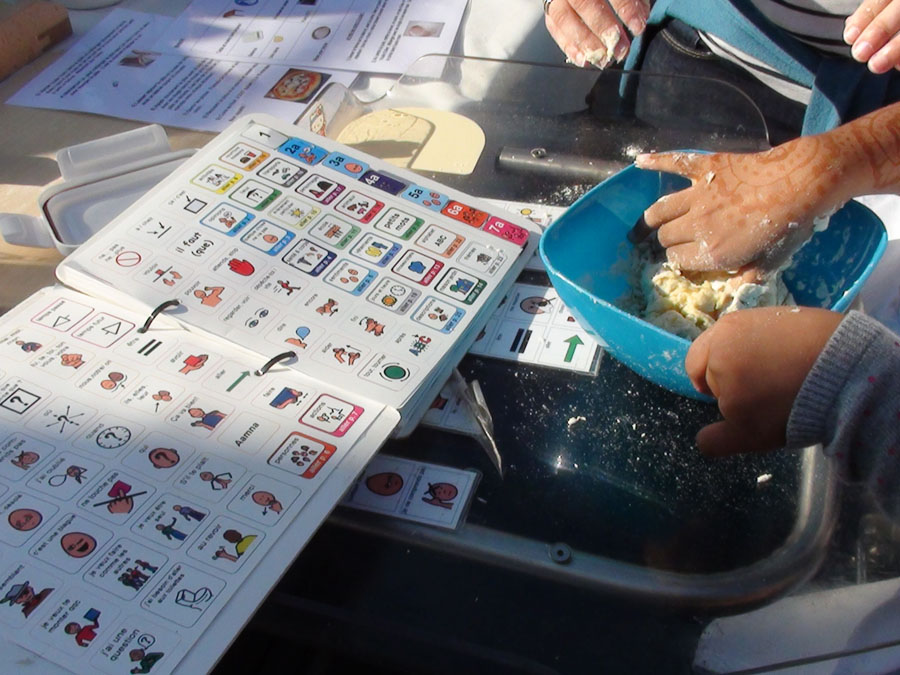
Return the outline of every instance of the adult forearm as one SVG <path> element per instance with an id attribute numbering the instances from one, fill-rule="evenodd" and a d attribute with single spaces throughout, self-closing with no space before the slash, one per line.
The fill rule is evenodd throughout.
<path id="1" fill-rule="evenodd" d="M 900 192 L 900 103 L 895 103 L 841 126 L 823 135 L 833 144 L 839 159 L 834 169 L 843 173 L 842 192 L 845 199 L 865 194 Z"/>

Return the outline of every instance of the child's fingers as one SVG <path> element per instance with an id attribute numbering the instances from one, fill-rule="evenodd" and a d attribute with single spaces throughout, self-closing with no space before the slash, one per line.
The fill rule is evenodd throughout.
<path id="1" fill-rule="evenodd" d="M 773 445 L 766 434 L 754 433 L 745 426 L 735 424 L 727 420 L 723 420 L 703 427 L 696 436 L 696 443 L 701 453 L 709 457 L 721 457 L 750 452 L 766 452 L 777 449 L 777 443 Z"/>
<path id="2" fill-rule="evenodd" d="M 714 392 L 707 379 L 707 371 L 711 342 L 713 338 L 713 327 L 702 333 L 692 342 L 685 360 L 685 369 L 693 385 L 698 392 L 714 397 Z"/>
<path id="3" fill-rule="evenodd" d="M 695 441 L 700 452 L 704 455 L 710 457 L 719 457 L 737 454 L 744 451 L 743 436 L 731 423 L 724 420 L 704 426 L 697 434 Z"/>
<path id="4" fill-rule="evenodd" d="M 900 35 L 895 35 L 889 42 L 875 53 L 870 59 L 868 63 L 868 67 L 871 72 L 875 74 L 883 74 L 900 65 Z"/>
<path id="5" fill-rule="evenodd" d="M 849 45 L 853 45 L 864 29 L 870 25 L 873 20 L 892 0 L 864 0 L 860 5 L 845 21 L 845 25 L 843 33 L 843 39 Z"/>
<path id="6" fill-rule="evenodd" d="M 886 45 L 891 38 L 895 36 L 900 28 L 900 3 L 881 0 L 874 0 L 869 12 L 865 12 L 865 2 L 858 12 L 863 9 L 862 21 L 856 25 L 860 27 L 860 32 L 856 38 L 851 41 L 852 47 L 851 54 L 857 61 L 866 62 L 879 50 Z M 867 23 L 863 28 L 862 22 Z M 866 21 L 871 16 L 871 20 Z"/>

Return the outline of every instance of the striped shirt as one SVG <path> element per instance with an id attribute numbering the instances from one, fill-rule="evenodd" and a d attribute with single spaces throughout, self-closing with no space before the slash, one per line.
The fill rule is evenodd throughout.
<path id="1" fill-rule="evenodd" d="M 789 32 L 796 38 L 819 50 L 850 58 L 850 48 L 842 39 L 845 19 L 862 4 L 862 0 L 751 0 L 752 4 L 771 22 Z M 769 87 L 790 98 L 805 103 L 809 103 L 810 89 L 798 84 L 751 56 L 708 33 L 700 32 L 700 36 L 713 53 L 744 68 Z"/>

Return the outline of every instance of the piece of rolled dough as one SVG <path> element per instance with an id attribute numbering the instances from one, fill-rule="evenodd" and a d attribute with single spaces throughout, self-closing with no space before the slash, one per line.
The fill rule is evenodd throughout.
<path id="1" fill-rule="evenodd" d="M 457 113 L 426 108 L 405 107 L 377 111 L 364 115 L 345 126 L 337 136 L 338 141 L 379 157 L 395 165 L 417 170 L 466 175 L 472 173 L 485 145 L 484 132 L 475 122 Z"/>
<path id="2" fill-rule="evenodd" d="M 384 109 L 372 112 L 353 120 L 344 127 L 337 136 L 338 141 L 401 167 L 409 167 L 419 150 L 431 136 L 434 130 L 434 124 L 426 119 L 400 110 Z"/>

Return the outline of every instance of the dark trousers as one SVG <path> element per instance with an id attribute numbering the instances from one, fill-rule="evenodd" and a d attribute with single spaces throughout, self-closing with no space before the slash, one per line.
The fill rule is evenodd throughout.
<path id="1" fill-rule="evenodd" d="M 702 87 L 686 87 L 670 78 L 645 78 L 637 88 L 635 104 L 637 117 L 642 118 L 652 115 L 659 110 L 676 110 L 683 116 L 698 119 L 715 113 L 715 126 L 731 125 L 735 128 L 749 121 L 754 106 L 765 120 L 771 145 L 777 145 L 800 135 L 806 105 L 777 93 L 735 64 L 718 57 L 708 49 L 694 29 L 677 20 L 670 20 L 665 26 L 650 35 L 640 66 L 640 72 L 644 74 L 665 74 L 708 78 L 726 83 L 741 91 L 747 97 L 715 95 L 723 89 L 710 86 L 705 94 Z"/>

